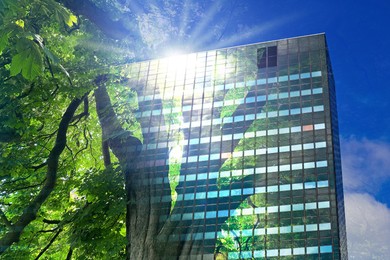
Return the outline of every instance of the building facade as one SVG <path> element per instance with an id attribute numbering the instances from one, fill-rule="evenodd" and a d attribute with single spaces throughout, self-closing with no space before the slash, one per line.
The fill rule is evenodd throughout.
<path id="1" fill-rule="evenodd" d="M 169 214 L 159 216 L 161 224 L 168 220 L 175 224 L 175 230 L 169 239 L 173 241 L 182 241 L 193 259 L 347 259 L 345 223 L 334 82 L 324 34 L 307 36 L 253 44 L 131 64 L 126 68 L 129 84 L 137 91 L 138 111 L 135 116 L 138 123 L 144 151 L 138 163 L 147 178 L 146 182 L 153 182 L 155 189 L 152 203 L 156 203 Z"/>

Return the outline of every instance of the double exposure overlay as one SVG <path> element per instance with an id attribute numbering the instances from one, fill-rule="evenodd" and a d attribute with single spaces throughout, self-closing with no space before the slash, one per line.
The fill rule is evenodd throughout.
<path id="1" fill-rule="evenodd" d="M 138 108 L 134 115 L 138 128 L 134 130 L 143 142 L 141 155 L 137 160 L 137 169 L 143 173 L 138 185 L 153 186 L 151 203 L 156 205 L 160 223 L 169 221 L 173 229 L 168 239 L 173 243 L 183 242 L 185 251 L 196 259 L 241 259 L 264 258 L 302 259 L 307 256 L 324 259 L 347 259 L 344 212 L 334 83 L 324 35 L 320 34 L 203 52 L 130 64 L 123 69 L 122 73 L 128 80 L 128 85 L 138 100 Z"/>

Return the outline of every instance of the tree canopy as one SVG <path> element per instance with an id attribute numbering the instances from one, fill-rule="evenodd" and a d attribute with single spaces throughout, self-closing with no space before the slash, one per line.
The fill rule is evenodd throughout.
<path id="1" fill-rule="evenodd" d="M 105 167 L 102 158 L 102 144 L 101 133 L 94 105 L 90 106 L 97 76 L 108 72 L 107 67 L 111 64 L 127 62 L 134 56 L 123 47 L 120 54 L 110 51 L 124 44 L 104 35 L 97 25 L 91 23 L 82 16 L 76 16 L 80 10 L 70 10 L 62 4 L 52 0 L 34 1 L 11 1 L 5 0 L 0 2 L 1 36 L 0 40 L 1 86 L 0 116 L 1 120 L 0 133 L 1 164 L 0 227 L 0 252 L 7 258 L 38 258 L 44 254 L 50 258 L 64 259 L 71 256 L 74 248 L 79 248 L 76 256 L 117 258 L 125 254 L 125 216 L 123 176 L 119 172 L 115 162 L 110 166 Z"/>

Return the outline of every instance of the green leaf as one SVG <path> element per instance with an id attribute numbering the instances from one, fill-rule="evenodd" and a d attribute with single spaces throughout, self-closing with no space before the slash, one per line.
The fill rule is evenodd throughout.
<path id="1" fill-rule="evenodd" d="M 20 19 L 15 22 L 16 24 L 17 25 L 22 28 L 24 28 L 24 24 L 25 25 L 23 20 Z"/>
<path id="2" fill-rule="evenodd" d="M 34 42 L 27 39 L 21 39 L 18 43 L 16 47 L 18 49 L 18 53 L 12 59 L 10 71 L 10 76 L 15 76 L 20 73 L 22 73 L 23 77 L 29 80 L 31 80 L 35 78 L 42 73 L 43 69 L 43 64 L 42 55 L 38 47 Z"/>
<path id="3" fill-rule="evenodd" d="M 73 24 L 77 24 L 77 17 L 70 12 L 65 8 L 57 3 L 54 2 L 48 6 L 53 9 L 55 19 L 56 19 L 59 24 L 64 23 L 68 26 L 72 28 Z"/>
<path id="4" fill-rule="evenodd" d="M 20 27 L 15 24 L 9 24 L 9 25 L 5 27 L 1 30 L 0 31 L 0 53 L 6 48 L 9 42 L 9 38 L 12 37 L 12 36 L 18 28 L 15 27 Z"/>
<path id="5" fill-rule="evenodd" d="M 66 23 L 70 28 L 71 26 L 72 28 L 73 24 L 77 24 L 77 17 L 75 15 L 71 14 L 69 14 L 69 17 Z"/>
<path id="6" fill-rule="evenodd" d="M 10 70 L 10 74 L 11 76 L 15 76 L 21 72 L 22 70 L 23 62 L 24 58 L 22 54 L 16 54 L 12 59 L 11 67 Z"/>
<path id="7" fill-rule="evenodd" d="M 0 54 L 3 51 L 8 44 L 9 35 L 8 33 L 4 33 L 3 29 L 1 32 L 0 30 Z"/>

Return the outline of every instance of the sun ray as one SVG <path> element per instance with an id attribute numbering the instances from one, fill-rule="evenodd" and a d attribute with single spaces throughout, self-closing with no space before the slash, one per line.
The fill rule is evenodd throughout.
<path id="1" fill-rule="evenodd" d="M 208 10 L 204 15 L 202 19 L 199 24 L 195 27 L 193 32 L 191 34 L 191 38 L 194 39 L 198 40 L 205 32 L 205 31 L 209 31 L 208 28 L 210 27 L 211 23 L 211 22 L 216 16 L 221 5 L 220 4 L 217 0 Z"/>
<path id="2" fill-rule="evenodd" d="M 187 30 L 188 22 L 190 7 L 189 0 L 185 0 L 182 5 L 182 15 L 180 20 L 179 18 L 179 30 L 180 36 L 183 36 L 184 34 Z"/>
<path id="3" fill-rule="evenodd" d="M 265 37 L 259 37 L 272 30 L 275 30 L 276 28 L 284 26 L 292 21 L 292 20 L 297 19 L 297 15 L 292 15 L 281 18 L 275 19 L 268 22 L 263 23 L 263 24 L 251 27 L 251 28 L 240 33 L 237 33 L 220 41 L 212 41 L 212 36 L 206 36 L 202 40 L 205 42 L 212 42 L 207 48 L 215 49 L 228 46 L 239 45 L 243 44 L 244 41 L 255 37 L 260 39 Z M 195 47 L 199 47 L 197 44 Z"/>

